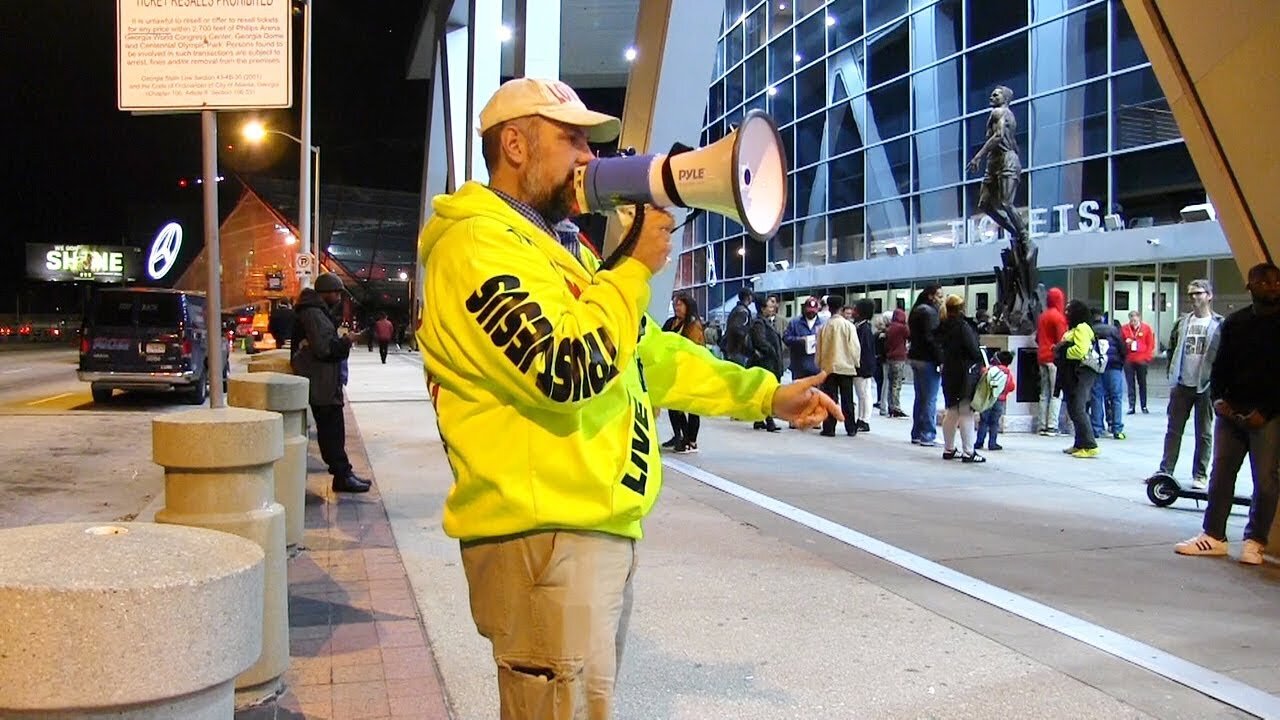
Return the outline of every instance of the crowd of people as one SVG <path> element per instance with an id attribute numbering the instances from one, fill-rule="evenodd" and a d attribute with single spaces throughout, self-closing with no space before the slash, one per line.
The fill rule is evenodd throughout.
<path id="1" fill-rule="evenodd" d="M 906 418 L 899 396 L 909 367 L 916 397 L 911 413 L 910 442 L 923 447 L 937 447 L 938 396 L 942 396 L 942 458 L 971 464 L 987 462 L 979 451 L 1002 451 L 998 440 L 1009 399 L 1017 389 L 1012 352 L 985 350 L 980 341 L 988 318 L 968 315 L 965 299 L 929 285 L 919 293 L 909 313 L 900 308 L 880 313 L 868 298 L 849 303 L 838 295 L 804 299 L 799 316 L 787 320 L 778 316 L 779 300 L 775 295 L 758 302 L 749 289 L 741 290 L 721 336 L 714 324 L 709 330 L 724 358 L 749 367 L 765 367 L 780 378 L 787 369 L 797 379 L 824 373 L 822 388 L 842 410 L 846 435 L 870 431 L 869 412 L 877 408 L 881 417 Z M 1163 452 L 1152 481 L 1174 475 L 1187 422 L 1193 420 L 1192 489 L 1207 493 L 1204 532 L 1175 546 L 1181 555 L 1226 555 L 1225 523 L 1234 497 L 1235 479 L 1246 455 L 1251 461 L 1255 488 L 1240 562 L 1260 564 L 1280 488 L 1280 375 L 1266 372 L 1266 364 L 1280 353 L 1280 269 L 1261 263 L 1247 274 L 1252 304 L 1225 318 L 1213 310 L 1213 286 L 1207 279 L 1191 280 L 1186 289 L 1188 310 L 1177 319 L 1166 344 L 1169 394 Z M 1071 436 L 1072 442 L 1063 452 L 1077 460 L 1099 457 L 1099 438 L 1128 439 L 1125 416 L 1149 412 L 1148 371 L 1158 349 L 1155 333 L 1135 309 L 1123 324 L 1051 287 L 1036 325 L 1036 362 L 1021 369 L 1033 393 L 1035 432 L 1044 437 Z M 688 325 L 692 298 L 682 294 L 671 324 Z M 835 437 L 837 421 L 833 415 L 822 424 L 821 436 Z M 770 418 L 754 427 L 776 433 L 779 429 Z"/>

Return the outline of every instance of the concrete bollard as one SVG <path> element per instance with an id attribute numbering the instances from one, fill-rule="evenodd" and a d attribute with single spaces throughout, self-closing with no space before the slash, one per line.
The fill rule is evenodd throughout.
<path id="1" fill-rule="evenodd" d="M 37 525 L 0 530 L 0 661 L 0 720 L 31 720 L 54 717 L 64 720 L 156 720 L 174 718 L 193 720 L 231 720 L 234 713 L 234 679 L 260 656 L 264 554 L 259 546 L 241 538 L 202 529 L 139 523 Z"/>
<path id="2" fill-rule="evenodd" d="M 286 545 L 294 549 L 303 541 L 308 447 L 306 415 L 309 402 L 309 380 L 302 377 L 271 372 L 234 376 L 229 380 L 228 403 L 232 406 L 281 413 L 284 423 L 284 456 L 274 464 L 274 478 L 275 498 L 285 509 Z"/>
<path id="3" fill-rule="evenodd" d="M 291 359 L 291 351 L 287 349 L 267 351 L 250 356 L 247 364 L 249 373 L 268 372 L 276 372 L 286 374 L 292 374 Z"/>
<path id="4" fill-rule="evenodd" d="M 236 706 L 250 705 L 279 693 L 281 676 L 289 666 L 287 584 L 284 507 L 274 500 L 273 464 L 283 456 L 283 419 L 278 413 L 232 407 L 189 411 L 157 417 L 152 422 L 153 461 L 165 468 L 165 507 L 156 513 L 155 521 L 220 530 L 256 542 L 265 553 L 262 653 L 255 663 L 236 679 Z"/>

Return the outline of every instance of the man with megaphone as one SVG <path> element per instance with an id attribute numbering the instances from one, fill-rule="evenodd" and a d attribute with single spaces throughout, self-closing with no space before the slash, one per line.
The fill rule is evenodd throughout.
<path id="1" fill-rule="evenodd" d="M 420 235 L 418 254 L 424 280 L 424 319 L 417 333 L 442 438 L 456 479 L 442 512 L 445 532 L 459 540 L 477 630 L 493 642 L 503 719 L 610 718 L 616 671 L 626 633 L 641 522 L 658 497 L 662 470 L 655 407 L 759 419 L 772 414 L 810 428 L 840 410 L 819 389 L 822 376 L 783 386 L 765 369 L 748 370 L 718 359 L 682 336 L 663 332 L 645 313 L 650 294 L 648 280 L 667 264 L 673 219 L 655 206 L 638 213 L 623 254 L 606 266 L 584 245 L 576 257 L 559 244 L 552 228 L 577 206 L 575 184 L 595 161 L 588 144 L 610 142 L 619 135 L 619 119 L 588 110 L 571 88 L 560 82 L 521 78 L 504 83 L 480 113 L 480 132 L 490 183 L 467 182 L 453 194 L 433 198 L 434 213 Z"/>

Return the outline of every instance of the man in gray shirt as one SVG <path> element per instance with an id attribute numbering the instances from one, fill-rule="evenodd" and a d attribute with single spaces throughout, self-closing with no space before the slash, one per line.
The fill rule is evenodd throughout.
<path id="1" fill-rule="evenodd" d="M 1170 337 L 1168 374 L 1171 384 L 1168 406 L 1168 422 L 1162 459 L 1156 475 L 1172 477 L 1178 460 L 1183 432 L 1188 418 L 1194 409 L 1195 446 L 1192 471 L 1192 486 L 1201 489 L 1205 487 L 1212 444 L 1213 415 L 1209 393 L 1209 381 L 1218 345 L 1218 333 L 1223 317 L 1212 310 L 1213 287 L 1205 278 L 1189 282 L 1187 296 L 1192 309 L 1176 322 Z"/>

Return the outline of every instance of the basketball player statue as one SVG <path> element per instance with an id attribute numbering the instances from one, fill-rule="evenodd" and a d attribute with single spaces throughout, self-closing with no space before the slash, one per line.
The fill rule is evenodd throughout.
<path id="1" fill-rule="evenodd" d="M 975 172 L 985 157 L 986 166 L 977 209 L 990 217 L 1010 238 L 1011 247 L 1001 251 L 1002 267 L 994 268 L 997 281 L 997 300 L 992 312 L 993 332 L 1020 334 L 1032 332 L 1043 303 L 1037 285 L 1036 263 L 1038 251 L 1028 236 L 1022 217 L 1014 206 L 1021 170 L 1016 137 L 1017 127 L 1015 116 L 1008 107 L 1014 92 L 1006 86 L 997 86 L 990 95 L 991 112 L 986 125 L 986 140 L 967 166 L 968 172 Z"/>

